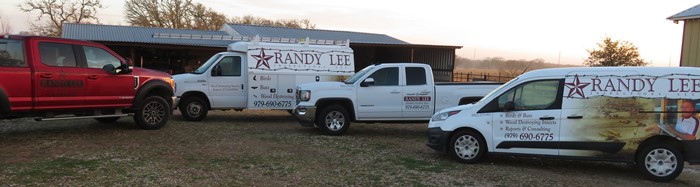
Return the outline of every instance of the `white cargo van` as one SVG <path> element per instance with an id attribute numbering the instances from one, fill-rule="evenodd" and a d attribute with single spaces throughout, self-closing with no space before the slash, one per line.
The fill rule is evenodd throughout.
<path id="1" fill-rule="evenodd" d="M 193 72 L 173 76 L 177 88 L 175 94 L 178 100 L 178 107 L 185 119 L 192 121 L 202 121 L 206 116 L 208 110 L 247 109 L 271 109 L 292 110 L 295 104 L 296 85 L 301 83 L 342 80 L 342 76 L 348 76 L 354 74 L 354 61 L 353 52 L 346 41 L 311 40 L 307 39 L 301 43 L 284 43 L 262 42 L 256 37 L 252 42 L 236 42 L 229 45 L 227 52 L 222 52 L 215 55 Z M 263 42 L 272 40 L 263 38 Z M 296 41 L 287 39 L 286 41 Z"/>
<path id="2" fill-rule="evenodd" d="M 681 172 L 686 161 L 692 164 L 700 163 L 699 121 L 696 113 L 700 106 L 700 68 L 601 67 L 597 68 L 560 68 L 537 70 L 523 74 L 490 93 L 477 103 L 444 109 L 434 115 L 429 124 L 427 145 L 433 149 L 447 153 L 461 162 L 473 163 L 488 155 L 520 155 L 623 162 L 636 163 L 647 178 L 656 181 L 668 181 L 676 178 Z"/>

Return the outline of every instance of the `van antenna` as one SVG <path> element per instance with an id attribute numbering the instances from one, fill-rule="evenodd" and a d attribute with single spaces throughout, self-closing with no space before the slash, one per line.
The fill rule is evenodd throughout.
<path id="1" fill-rule="evenodd" d="M 310 38 L 308 37 L 306 37 L 305 42 L 304 40 L 303 44 L 308 47 L 310 42 Z"/>
<path id="2" fill-rule="evenodd" d="M 349 47 L 350 41 L 351 40 L 347 39 L 344 45 L 345 47 Z"/>

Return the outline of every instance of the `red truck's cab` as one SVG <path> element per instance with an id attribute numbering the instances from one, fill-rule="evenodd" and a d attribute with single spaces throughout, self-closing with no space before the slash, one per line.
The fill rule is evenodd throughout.
<path id="1" fill-rule="evenodd" d="M 25 117 L 34 117 L 38 120 L 70 119 L 79 118 L 94 118 L 101 122 L 115 122 L 119 117 L 132 115 L 139 126 L 145 129 L 157 129 L 165 125 L 172 111 L 173 102 L 174 84 L 169 74 L 146 69 L 131 67 L 131 62 L 124 59 L 103 45 L 91 42 L 48 37 L 28 36 L 1 36 L 0 41 L 0 118 Z"/>

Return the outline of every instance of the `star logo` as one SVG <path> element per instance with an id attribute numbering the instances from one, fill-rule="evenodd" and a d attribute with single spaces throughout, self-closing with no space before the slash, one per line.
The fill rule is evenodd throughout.
<path id="1" fill-rule="evenodd" d="M 267 61 L 273 57 L 272 55 L 266 55 L 263 48 L 261 48 L 260 53 L 257 55 L 250 55 L 257 60 L 256 68 L 261 68 L 259 67 L 264 66 L 270 69 L 269 62 Z"/>
<path id="2" fill-rule="evenodd" d="M 580 99 L 581 98 L 586 98 L 584 92 L 583 93 L 583 88 L 584 88 L 590 84 L 591 83 L 581 83 L 578 77 L 578 75 L 575 75 L 575 79 L 570 83 L 565 83 L 566 87 L 570 88 L 569 89 L 568 99 L 569 98 L 574 98 L 574 95 L 578 95 Z"/>

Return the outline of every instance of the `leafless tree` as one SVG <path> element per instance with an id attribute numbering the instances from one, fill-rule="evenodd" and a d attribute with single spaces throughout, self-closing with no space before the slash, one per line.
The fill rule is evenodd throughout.
<path id="1" fill-rule="evenodd" d="M 0 17 L 0 34 L 10 34 L 12 31 L 12 27 L 8 20 L 4 18 Z"/>
<path id="2" fill-rule="evenodd" d="M 28 12 L 38 11 L 40 13 L 36 20 L 41 22 L 42 19 L 48 19 L 42 23 L 31 23 L 30 28 L 36 34 L 50 36 L 59 36 L 62 31 L 62 23 L 98 23 L 99 21 L 97 17 L 96 18 L 97 11 L 103 7 L 100 0 L 26 0 L 25 2 L 19 5 L 18 5 L 21 11 Z"/>
<path id="3" fill-rule="evenodd" d="M 125 15 L 128 23 L 135 26 L 174 28 L 185 29 L 216 30 L 220 28 L 227 20 L 225 15 L 217 12 L 199 3 L 194 3 L 190 0 L 128 0 L 125 5 Z"/>
<path id="4" fill-rule="evenodd" d="M 311 21 L 307 19 L 287 19 L 273 20 L 255 16 L 249 15 L 239 17 L 235 17 L 231 19 L 230 23 L 243 24 L 257 25 L 268 26 L 283 27 L 292 28 L 315 29 L 316 25 L 311 23 Z"/>

